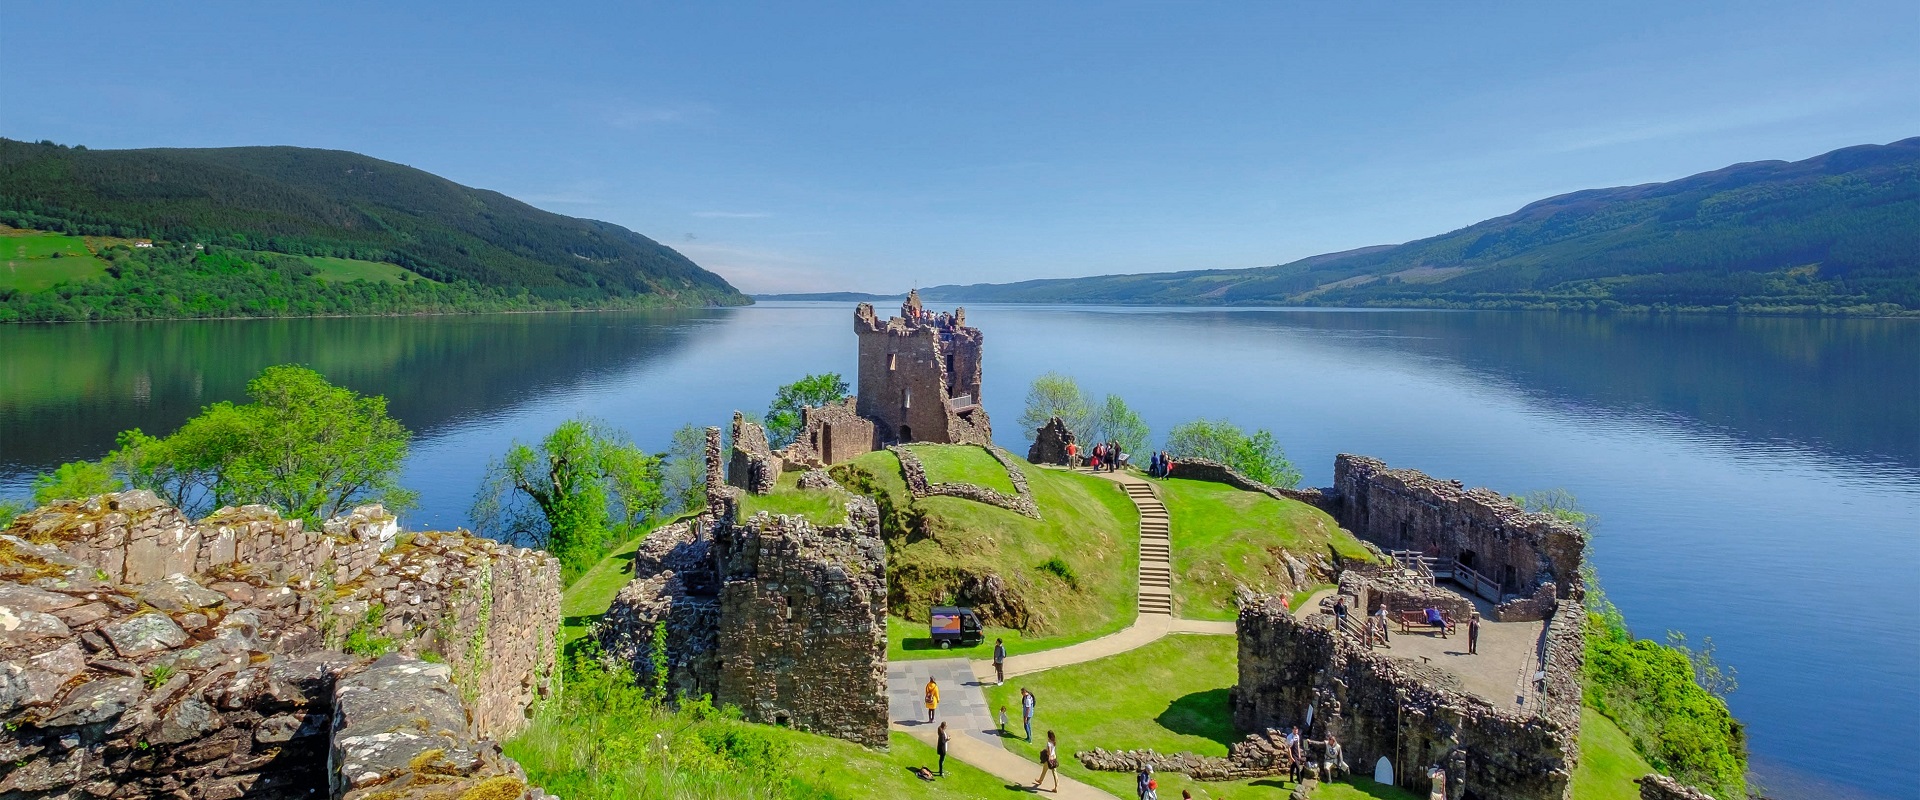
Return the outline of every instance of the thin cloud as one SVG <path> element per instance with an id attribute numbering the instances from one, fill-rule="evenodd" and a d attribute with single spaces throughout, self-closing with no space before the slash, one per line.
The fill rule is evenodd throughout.
<path id="1" fill-rule="evenodd" d="M 722 219 L 757 219 L 768 218 L 774 215 L 767 212 L 740 212 L 718 211 L 696 211 L 691 215 L 699 218 Z"/>

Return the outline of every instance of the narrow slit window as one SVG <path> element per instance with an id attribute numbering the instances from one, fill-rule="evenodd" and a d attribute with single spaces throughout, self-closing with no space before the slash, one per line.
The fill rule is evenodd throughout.
<path id="1" fill-rule="evenodd" d="M 888 359 L 888 367 L 889 371 L 897 371 L 897 354 L 890 353 Z"/>

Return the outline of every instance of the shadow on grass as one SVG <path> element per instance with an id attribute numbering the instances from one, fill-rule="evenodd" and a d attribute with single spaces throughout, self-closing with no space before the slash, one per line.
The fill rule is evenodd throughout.
<path id="1" fill-rule="evenodd" d="M 933 651 L 941 649 L 933 639 L 925 637 L 918 638 L 906 637 L 901 640 L 901 649 L 905 651 Z M 968 647 L 954 646 L 946 650 L 958 656 L 963 655 L 970 655 L 977 652 L 981 652 L 987 645 L 983 643 Z"/>
<path id="2" fill-rule="evenodd" d="M 1375 800 L 1420 800 L 1417 796 L 1400 788 L 1376 782 L 1368 778 L 1359 776 L 1350 776 L 1337 782 L 1353 792 Z"/>
<path id="3" fill-rule="evenodd" d="M 1232 729 L 1227 687 L 1188 694 L 1173 701 L 1155 720 L 1163 727 L 1175 733 L 1204 737 L 1229 747 L 1240 739 Z"/>

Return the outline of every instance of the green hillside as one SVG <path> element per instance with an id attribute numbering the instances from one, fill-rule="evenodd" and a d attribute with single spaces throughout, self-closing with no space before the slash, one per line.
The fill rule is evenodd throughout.
<path id="1" fill-rule="evenodd" d="M 1742 164 L 1665 183 L 1576 192 L 1533 203 L 1513 213 L 1426 240 L 1319 256 L 1273 267 L 1106 276 L 922 289 L 922 297 L 935 301 L 1473 308 L 1656 309 L 1896 314 L 1920 312 L 1920 137 L 1887 144 L 1851 147 L 1799 162 L 1766 161 Z"/>
<path id="2" fill-rule="evenodd" d="M 749 301 L 725 281 L 670 248 L 617 225 L 548 213 L 495 192 L 463 186 L 416 169 L 348 152 L 290 147 L 192 149 L 96 150 L 0 139 L 0 224 L 79 236 L 133 237 L 307 257 L 321 273 L 346 271 L 342 279 L 400 280 L 400 271 L 365 267 L 365 263 L 388 264 L 436 282 L 469 284 L 539 301 L 584 305 L 644 299 L 655 305 L 742 304 Z"/>

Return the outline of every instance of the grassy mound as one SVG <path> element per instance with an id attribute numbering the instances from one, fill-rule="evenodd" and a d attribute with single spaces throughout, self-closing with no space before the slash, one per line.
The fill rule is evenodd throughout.
<path id="1" fill-rule="evenodd" d="M 922 463 L 927 473 L 929 482 L 934 484 L 960 482 L 969 483 L 1010 495 L 1017 493 L 1004 466 L 982 447 L 967 445 L 916 445 L 908 448 Z"/>
<path id="2" fill-rule="evenodd" d="M 1021 652 L 1061 646 L 1119 630 L 1134 619 L 1137 593 L 1138 527 L 1136 510 L 1116 484 L 1098 477 L 1022 466 L 1043 519 L 1034 520 L 1001 508 L 951 497 L 911 498 L 902 477 L 897 457 L 880 450 L 835 468 L 836 479 L 874 497 L 880 505 L 888 551 L 889 600 L 899 633 L 890 633 L 892 658 L 952 655 L 932 648 L 925 630 L 928 608 L 953 600 L 967 582 L 997 575 L 1006 585 L 1005 601 L 1019 613 L 1005 614 L 979 650 L 989 648 L 994 635 L 1008 636 L 1010 651 Z M 966 463 L 976 455 L 1000 468 L 984 451 L 972 446 L 919 446 L 915 451 L 923 460 Z"/>
<path id="3" fill-rule="evenodd" d="M 802 516 L 818 525 L 831 525 L 843 523 L 847 518 L 845 504 L 851 498 L 846 491 L 837 488 L 821 489 L 801 489 L 796 485 L 801 473 L 788 471 L 780 476 L 774 491 L 766 495 L 756 495 L 743 492 L 740 496 L 740 516 L 745 519 L 763 511 L 776 515 Z"/>
<path id="4" fill-rule="evenodd" d="M 1170 512 L 1174 608 L 1177 615 L 1195 619 L 1228 620 L 1237 615 L 1232 591 L 1237 582 L 1259 591 L 1312 589 L 1308 586 L 1292 586 L 1281 558 L 1282 551 L 1300 556 L 1337 554 L 1344 559 L 1366 560 L 1372 556 L 1359 540 L 1339 527 L 1330 515 L 1312 506 L 1294 500 L 1283 500 L 1213 482 L 1174 478 L 1155 482 L 1161 498 Z"/>

